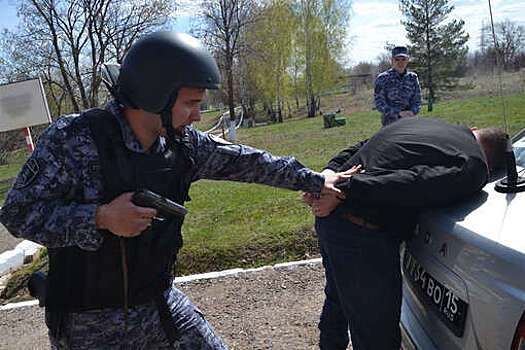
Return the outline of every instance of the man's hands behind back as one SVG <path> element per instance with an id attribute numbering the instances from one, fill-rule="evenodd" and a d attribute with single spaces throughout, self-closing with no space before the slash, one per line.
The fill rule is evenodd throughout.
<path id="1" fill-rule="evenodd" d="M 329 215 L 339 204 L 345 197 L 343 192 L 335 187 L 335 184 L 346 181 L 351 178 L 355 174 L 363 171 L 361 165 L 357 165 L 344 172 L 337 173 L 332 170 L 328 169 L 323 170 L 322 174 L 325 176 L 325 185 L 321 194 L 317 196 L 312 194 L 306 193 L 303 194 L 303 199 L 312 209 L 312 214 L 315 216 L 321 217 Z"/>
<path id="2" fill-rule="evenodd" d="M 340 190 L 335 187 L 337 183 L 346 181 L 350 179 L 353 175 L 361 170 L 361 165 L 354 166 L 347 171 L 337 173 L 329 169 L 325 169 L 321 174 L 323 174 L 325 178 L 324 186 L 320 194 L 333 194 L 338 196 L 342 199 L 344 199 L 344 193 Z"/>

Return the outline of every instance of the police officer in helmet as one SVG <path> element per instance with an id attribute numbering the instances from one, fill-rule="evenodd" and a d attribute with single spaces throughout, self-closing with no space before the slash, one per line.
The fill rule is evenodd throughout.
<path id="1" fill-rule="evenodd" d="M 135 205 L 132 199 L 134 191 L 146 188 L 180 204 L 187 202 L 190 184 L 202 178 L 251 182 L 314 193 L 341 193 L 333 185 L 352 176 L 353 170 L 324 176 L 305 167 L 293 157 L 278 157 L 248 146 L 231 144 L 194 129 L 190 124 L 200 119 L 199 106 L 206 89 L 218 89 L 220 77 L 215 60 L 194 37 L 174 32 L 157 32 L 144 37 L 132 46 L 120 66 L 107 66 L 105 81 L 114 98 L 102 109 L 93 109 L 77 114 L 63 116 L 49 126 L 42 135 L 34 152 L 20 171 L 0 212 L 0 220 L 13 235 L 37 242 L 48 248 L 50 263 L 46 284 L 46 318 L 52 349 L 130 348 L 137 349 L 220 349 L 226 348 L 201 313 L 182 292 L 173 286 L 173 267 L 182 244 L 181 228 L 183 216 L 160 216 L 156 209 Z"/>

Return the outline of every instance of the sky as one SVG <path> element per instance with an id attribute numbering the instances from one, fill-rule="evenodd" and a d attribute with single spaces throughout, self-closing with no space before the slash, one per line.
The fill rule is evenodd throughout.
<path id="1" fill-rule="evenodd" d="M 403 26 L 400 22 L 402 17 L 397 0 L 353 0 L 349 31 L 351 48 L 349 58 L 355 63 L 363 61 L 374 61 L 380 53 L 387 53 L 384 49 L 386 42 L 398 45 L 404 45 L 409 43 Z M 451 17 L 465 20 L 465 30 L 470 36 L 468 43 L 469 51 L 476 51 L 479 46 L 481 24 L 483 20 L 489 21 L 490 16 L 488 0 L 461 0 L 449 2 L 456 8 L 451 12 Z M 499 22 L 508 19 L 520 25 L 525 25 L 525 0 L 491 0 L 492 11 L 494 22 Z"/>
<path id="2" fill-rule="evenodd" d="M 386 52 L 384 48 L 387 42 L 397 45 L 403 45 L 408 44 L 404 28 L 400 22 L 402 17 L 397 0 L 353 0 L 350 21 L 348 31 L 348 47 L 346 61 L 351 65 L 361 62 L 375 62 L 379 55 Z M 489 19 L 489 11 L 488 0 L 453 0 L 449 3 L 455 7 L 451 15 L 452 17 L 465 20 L 465 30 L 470 36 L 468 44 L 470 51 L 478 50 L 481 22 Z M 498 22 L 508 19 L 518 24 L 525 25 L 525 0 L 491 0 L 492 10 L 494 21 Z M 177 14 L 177 19 L 174 30 L 189 32 L 192 22 L 196 17 L 198 9 L 198 1 L 192 0 L 178 0 L 183 5 Z M 5 28 L 11 29 L 16 25 L 17 21 L 15 4 L 17 0 L 0 0 L 0 29 Z"/>

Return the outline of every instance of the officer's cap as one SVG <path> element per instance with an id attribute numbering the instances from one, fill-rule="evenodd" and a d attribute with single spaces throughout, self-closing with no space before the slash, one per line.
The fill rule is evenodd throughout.
<path id="1" fill-rule="evenodd" d="M 394 58 L 398 56 L 408 57 L 408 51 L 407 47 L 403 46 L 397 46 L 392 49 L 392 57 L 394 57 Z"/>

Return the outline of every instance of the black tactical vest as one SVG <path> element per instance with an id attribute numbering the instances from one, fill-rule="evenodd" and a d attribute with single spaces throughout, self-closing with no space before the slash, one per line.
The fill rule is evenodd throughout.
<path id="1" fill-rule="evenodd" d="M 138 153 L 128 150 L 122 140 L 120 124 L 113 115 L 106 111 L 97 109 L 84 112 L 78 119 L 80 123 L 86 117 L 98 150 L 104 189 L 102 203 L 108 203 L 124 192 L 132 192 L 143 187 L 164 196 L 180 204 L 187 200 L 193 162 L 190 156 L 191 144 L 185 140 L 175 143 L 169 156 Z M 110 307 L 123 307 L 124 301 L 120 238 L 105 230 L 101 230 L 104 240 L 102 247 L 96 251 L 87 251 L 74 247 L 49 249 L 49 272 L 47 282 L 46 308 L 50 311 L 80 311 Z M 151 226 L 138 236 L 131 238 L 124 238 L 128 281 L 128 299 L 127 305 L 132 306 L 151 301 L 169 287 L 169 279 L 172 274 L 177 254 L 182 245 L 181 226 L 184 218 L 177 216 L 161 220 L 154 219 Z"/>

